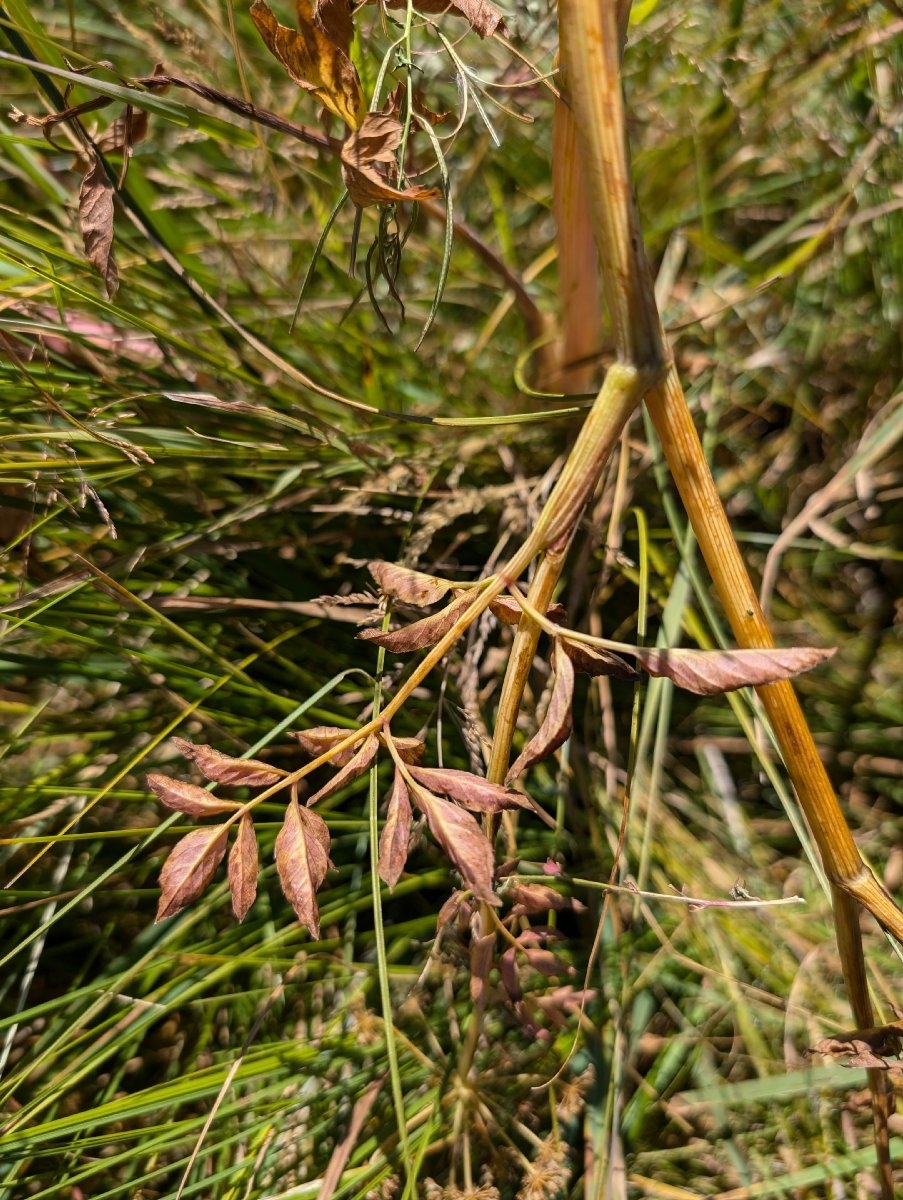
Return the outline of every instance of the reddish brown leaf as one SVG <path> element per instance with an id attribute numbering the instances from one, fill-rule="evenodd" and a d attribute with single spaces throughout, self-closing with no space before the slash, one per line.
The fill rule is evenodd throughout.
<path id="1" fill-rule="evenodd" d="M 393 653 L 401 654 L 427 648 L 438 643 L 457 621 L 478 598 L 478 593 L 470 592 L 458 597 L 439 612 L 395 631 L 387 632 L 373 629 L 361 631 L 357 636 L 360 640 L 376 643 Z"/>
<path id="2" fill-rule="evenodd" d="M 489 604 L 490 610 L 503 624 L 517 625 L 523 612 L 522 606 L 516 597 L 509 595 L 501 595 Z M 566 618 L 566 610 L 562 604 L 555 602 L 547 609 L 545 615 L 550 620 L 557 624 L 563 623 Z"/>
<path id="3" fill-rule="evenodd" d="M 392 738 L 393 745 L 400 758 L 407 764 L 416 764 L 421 761 L 425 753 L 426 745 L 422 739 L 416 738 Z"/>
<path id="4" fill-rule="evenodd" d="M 478 1003 L 483 999 L 488 981 L 489 971 L 493 961 L 496 940 L 496 936 L 493 932 L 472 939 L 470 949 L 470 994 L 474 1003 Z"/>
<path id="5" fill-rule="evenodd" d="M 233 811 L 241 806 L 238 802 L 220 798 L 198 786 L 159 774 L 149 774 L 146 778 L 147 785 L 168 808 L 194 816 L 203 816 L 220 814 Z"/>
<path id="6" fill-rule="evenodd" d="M 522 808 L 533 811 L 533 806 L 527 797 L 511 789 L 492 783 L 481 777 L 462 770 L 433 768 L 422 768 L 411 766 L 410 772 L 414 778 L 431 790 L 447 795 L 473 812 L 496 813 L 517 808 Z"/>
<path id="7" fill-rule="evenodd" d="M 311 806 L 323 799 L 333 794 L 361 775 L 369 768 L 376 756 L 379 748 L 379 742 L 375 734 L 370 734 L 365 740 L 363 744 L 328 783 L 307 800 L 307 805 Z"/>
<path id="8" fill-rule="evenodd" d="M 500 960 L 500 979 L 511 1000 L 516 1004 L 522 1000 L 523 996 L 516 959 L 517 949 L 513 946 L 509 946 L 502 954 Z"/>
<path id="9" fill-rule="evenodd" d="M 573 664 L 576 671 L 587 674 L 591 677 L 610 676 L 627 681 L 636 681 L 640 675 L 626 660 L 611 652 L 594 648 L 586 644 L 562 639 L 562 644 Z"/>
<path id="10" fill-rule="evenodd" d="M 291 904 L 300 922 L 308 928 L 312 939 L 316 940 L 320 937 L 319 915 L 316 894 L 324 879 L 329 865 L 329 835 L 327 826 L 319 816 L 306 808 L 301 808 L 293 797 L 287 808 L 284 823 L 275 841 L 275 860 L 283 892 Z"/>
<path id="11" fill-rule="evenodd" d="M 359 208 L 399 201 L 413 202 L 440 198 L 442 194 L 440 189 L 417 184 L 412 184 L 400 189 L 390 184 L 384 176 L 373 167 L 354 167 L 342 161 L 342 174 L 343 182 L 353 203 Z"/>
<path id="12" fill-rule="evenodd" d="M 103 154 L 117 153 L 124 150 L 128 151 L 147 137 L 149 116 L 146 110 L 128 108 L 125 113 L 116 118 L 112 125 L 95 142 L 97 150 Z"/>
<path id="13" fill-rule="evenodd" d="M 532 765 L 550 755 L 568 739 L 572 728 L 572 705 L 574 686 L 574 667 L 567 654 L 556 641 L 553 659 L 554 680 L 546 714 L 541 726 L 509 770 L 505 780 L 507 784 Z"/>
<path id="14" fill-rule="evenodd" d="M 638 664 L 652 676 L 670 678 L 677 686 L 698 695 L 713 695 L 747 686 L 757 686 L 789 678 L 812 669 L 832 656 L 836 650 L 813 648 L 758 649 L 714 651 L 651 648 L 637 651 Z"/>
<path id="15" fill-rule="evenodd" d="M 407 105 L 408 99 L 407 85 L 401 81 L 387 97 L 382 111 L 397 117 L 400 116 L 403 105 Z M 427 106 L 420 95 L 415 92 L 412 98 L 413 104 L 413 111 L 425 119 L 430 125 L 434 126 L 448 119 L 449 112 L 438 113 L 432 110 Z"/>
<path id="16" fill-rule="evenodd" d="M 233 912 L 241 924 L 256 899 L 259 864 L 257 842 L 252 820 L 249 814 L 244 814 L 239 823 L 237 837 L 230 851 L 228 861 L 228 879 L 231 893 Z"/>
<path id="17" fill-rule="evenodd" d="M 239 785 L 251 787 L 266 787 L 276 783 L 282 778 L 283 773 L 258 760 L 236 758 L 225 754 L 207 745 L 197 745 L 180 738 L 173 738 L 174 743 L 182 755 L 195 762 L 201 772 L 208 780 L 228 785 Z"/>
<path id="18" fill-rule="evenodd" d="M 173 847 L 161 871 L 160 880 L 161 893 L 156 916 L 157 922 L 180 911 L 204 892 L 211 881 L 226 850 L 228 839 L 228 829 L 219 825 L 194 830 L 183 838 Z"/>
<path id="19" fill-rule="evenodd" d="M 535 970 L 549 977 L 572 976 L 576 974 L 575 968 L 547 949 L 535 949 L 527 948 L 523 952 L 526 963 Z"/>
<path id="20" fill-rule="evenodd" d="M 291 735 L 296 738 L 311 758 L 318 758 L 340 742 L 346 739 L 352 731 L 344 728 L 334 727 L 315 727 L 305 731 L 296 731 Z M 357 747 L 350 746 L 330 760 L 330 765 L 337 768 L 343 767 L 352 759 L 357 752 Z"/>
<path id="21" fill-rule="evenodd" d="M 95 156 L 89 169 L 82 180 L 79 193 L 79 221 L 85 252 L 88 260 L 103 278 L 108 297 L 112 299 L 118 287 L 118 273 L 113 254 L 113 224 L 114 220 L 113 187 L 99 158 Z"/>
<path id="22" fill-rule="evenodd" d="M 487 0 L 417 0 L 417 7 L 421 12 L 439 15 L 447 13 L 458 13 L 466 18 L 475 32 L 484 38 L 497 31 L 505 37 L 507 32 L 502 12 Z M 406 0 L 385 0 L 387 7 L 392 9 L 406 7 Z"/>
<path id="23" fill-rule="evenodd" d="M 460 891 L 454 891 L 440 908 L 437 918 L 437 931 L 441 930 L 448 923 L 454 921 L 460 932 L 466 929 L 475 909 L 474 901 Z"/>
<path id="24" fill-rule="evenodd" d="M 500 903 L 492 890 L 493 870 L 493 849 L 472 815 L 457 806 L 434 795 L 425 788 L 415 783 L 410 786 L 411 797 L 425 815 L 431 832 L 458 870 L 466 884 L 477 898 L 494 905 Z"/>
<path id="25" fill-rule="evenodd" d="M 414 184 L 401 189 L 396 188 L 376 164 L 389 165 L 395 163 L 395 153 L 401 143 L 403 128 L 402 123 L 389 113 L 367 113 L 357 130 L 348 136 L 340 152 L 343 180 L 354 203 L 359 207 L 399 200 L 414 200 L 431 199 L 441 196 L 441 190 Z"/>
<path id="26" fill-rule="evenodd" d="M 386 821 L 379 842 L 378 872 L 381 879 L 393 890 L 404 869 L 407 860 L 412 820 L 412 811 L 405 782 L 399 771 L 396 771 L 389 799 Z"/>
<path id="27" fill-rule="evenodd" d="M 562 895 L 547 885 L 537 883 L 513 885 L 506 888 L 503 894 L 505 899 L 512 902 L 511 916 L 532 915 L 550 910 L 561 910 L 584 911 L 585 905 L 575 898 Z"/>
<path id="28" fill-rule="evenodd" d="M 360 125 L 366 106 L 357 72 L 349 56 L 350 39 L 353 31 L 350 18 L 344 23 L 334 10 L 327 19 L 325 10 L 321 11 L 319 20 L 315 20 L 309 0 L 297 0 L 298 31 L 281 25 L 264 0 L 254 0 L 250 10 L 252 19 L 265 44 L 299 86 L 314 93 L 324 106 L 341 118 L 350 128 L 355 129 Z"/>
<path id="29" fill-rule="evenodd" d="M 370 574 L 384 594 L 402 602 L 419 607 L 425 607 L 441 600 L 449 590 L 450 582 L 439 577 L 417 571 L 384 561 L 375 561 L 368 564 Z"/>

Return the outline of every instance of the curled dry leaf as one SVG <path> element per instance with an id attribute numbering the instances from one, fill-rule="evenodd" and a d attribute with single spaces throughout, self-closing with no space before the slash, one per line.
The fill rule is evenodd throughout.
<path id="1" fill-rule="evenodd" d="M 392 891 L 404 869 L 407 860 L 412 820 L 412 810 L 405 782 L 399 771 L 396 771 L 389 799 L 386 821 L 379 841 L 378 874 Z"/>
<path id="2" fill-rule="evenodd" d="M 651 675 L 670 679 L 678 686 L 698 695 L 714 695 L 746 686 L 758 686 L 789 678 L 809 670 L 831 657 L 836 650 L 828 648 L 743 649 L 724 651 L 652 648 L 635 651 L 640 666 Z"/>
<path id="3" fill-rule="evenodd" d="M 510 625 L 517 625 L 523 613 L 522 607 L 518 599 L 511 595 L 500 595 L 490 605 L 490 610 L 502 623 Z M 547 608 L 545 615 L 549 620 L 557 624 L 563 623 L 566 618 L 566 610 L 562 604 L 555 602 Z"/>
<path id="4" fill-rule="evenodd" d="M 318 758 L 340 742 L 346 739 L 352 731 L 346 728 L 321 726 L 304 731 L 294 731 L 291 736 L 297 739 L 307 753 L 313 758 Z M 338 768 L 348 764 L 358 751 L 354 746 L 350 746 L 330 760 L 330 765 Z"/>
<path id="5" fill-rule="evenodd" d="M 365 740 L 363 744 L 330 781 L 308 799 L 307 804 L 311 806 L 336 792 L 360 776 L 369 768 L 376 756 L 379 748 L 379 741 L 375 734 L 370 734 Z"/>
<path id="6" fill-rule="evenodd" d="M 612 652 L 595 648 L 581 642 L 572 642 L 562 638 L 561 644 L 574 666 L 575 671 L 587 674 L 591 677 L 609 676 L 626 681 L 634 682 L 640 677 L 637 671 L 623 658 Z"/>
<path id="7" fill-rule="evenodd" d="M 255 787 L 266 787 L 278 782 L 284 773 L 258 760 L 236 758 L 225 754 L 207 745 L 198 745 L 181 738 L 173 738 L 174 743 L 182 755 L 195 763 L 205 778 L 211 781 L 228 785 Z"/>
<path id="8" fill-rule="evenodd" d="M 512 902 L 513 906 L 509 915 L 513 917 L 536 914 L 550 910 L 560 910 L 583 911 L 586 906 L 576 898 L 562 895 L 549 886 L 538 884 L 520 884 L 507 887 L 503 894 L 505 899 Z"/>
<path id="9" fill-rule="evenodd" d="M 160 877 L 161 892 L 156 917 L 157 922 L 180 911 L 204 892 L 211 881 L 226 850 L 228 838 L 227 827 L 213 826 L 195 830 L 176 843 L 163 866 Z"/>
<path id="10" fill-rule="evenodd" d="M 442 190 L 414 184 L 401 189 L 394 187 L 377 164 L 389 165 L 395 163 L 395 154 L 402 140 L 403 128 L 402 123 L 389 113 L 367 113 L 357 129 L 349 135 L 342 147 L 340 155 L 343 180 L 353 202 L 359 207 L 401 200 L 413 201 L 438 198 Z"/>
<path id="11" fill-rule="evenodd" d="M 477 898 L 496 906 L 499 902 L 492 888 L 494 859 L 492 847 L 472 815 L 450 802 L 443 800 L 415 782 L 409 789 L 411 797 L 425 815 L 430 831 L 458 870 L 467 886 Z"/>
<path id="12" fill-rule="evenodd" d="M 316 95 L 324 106 L 339 117 L 353 130 L 360 125 L 366 109 L 366 105 L 357 71 L 348 55 L 353 31 L 350 18 L 344 23 L 338 15 L 339 6 L 317 6 L 320 19 L 316 20 L 308 0 L 297 0 L 298 31 L 281 25 L 264 0 L 254 0 L 250 10 L 252 20 L 269 50 L 298 85 Z"/>
<path id="13" fill-rule="evenodd" d="M 89 168 L 80 185 L 78 211 L 80 228 L 87 259 L 103 278 L 108 297 L 112 299 L 118 287 L 118 273 L 113 254 L 113 224 L 114 220 L 113 187 L 99 158 L 95 155 Z"/>
<path id="14" fill-rule="evenodd" d="M 475 32 L 482 38 L 490 36 L 497 31 L 503 36 L 508 35 L 502 12 L 487 0 L 417 0 L 417 7 L 420 12 L 439 15 L 447 13 L 458 13 L 466 18 Z M 386 0 L 386 7 L 392 9 L 406 7 L 406 0 Z"/>
<path id="15" fill-rule="evenodd" d="M 287 808 L 284 823 L 275 841 L 275 860 L 283 892 L 291 904 L 300 922 L 308 928 L 314 941 L 320 937 L 319 915 L 316 894 L 324 879 L 329 865 L 329 835 L 327 825 L 317 814 L 306 808 L 301 808 L 293 797 Z"/>
<path id="16" fill-rule="evenodd" d="M 111 154 L 129 150 L 146 138 L 149 124 L 149 113 L 141 109 L 136 110 L 129 106 L 95 142 L 96 149 L 103 154 Z"/>
<path id="17" fill-rule="evenodd" d="M 418 607 L 425 607 L 441 600 L 447 593 L 451 585 L 449 580 L 384 561 L 375 561 L 368 564 L 368 570 L 383 593 L 399 601 Z"/>
<path id="18" fill-rule="evenodd" d="M 259 861 L 256 837 L 251 817 L 247 813 L 242 816 L 238 828 L 237 837 L 230 851 L 228 861 L 228 879 L 231 893 L 233 913 L 241 924 L 256 899 Z"/>
<path id="19" fill-rule="evenodd" d="M 372 629 L 359 632 L 358 638 L 381 646 L 393 653 L 406 653 L 427 648 L 438 643 L 468 609 L 478 599 L 479 593 L 469 592 L 458 597 L 439 612 L 395 631 L 386 632 Z"/>
<path id="20" fill-rule="evenodd" d="M 494 784 L 479 776 L 462 770 L 439 768 L 421 768 L 412 766 L 410 770 L 411 775 L 430 790 L 442 793 L 472 811 L 484 813 L 496 813 L 517 808 L 522 808 L 533 811 L 533 806 L 527 797 L 509 788 Z"/>
<path id="21" fill-rule="evenodd" d="M 574 668 L 570 659 L 557 640 L 553 655 L 554 679 L 546 715 L 540 727 L 511 767 L 506 777 L 507 784 L 533 764 L 547 757 L 566 741 L 572 730 L 572 706 L 574 687 Z"/>
<path id="22" fill-rule="evenodd" d="M 202 788 L 183 781 L 172 779 L 160 774 L 148 774 L 146 778 L 147 785 L 168 808 L 194 816 L 202 816 L 215 815 L 234 811 L 241 806 L 238 802 L 217 797 Z"/>

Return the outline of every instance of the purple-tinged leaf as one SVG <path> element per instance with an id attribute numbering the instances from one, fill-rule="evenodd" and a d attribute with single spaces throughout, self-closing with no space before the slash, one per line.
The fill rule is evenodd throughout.
<path id="1" fill-rule="evenodd" d="M 595 648 L 583 643 L 562 639 L 562 644 L 573 664 L 575 671 L 587 674 L 591 677 L 609 676 L 626 681 L 635 681 L 640 678 L 638 672 L 623 658 L 612 652 Z"/>
<path id="2" fill-rule="evenodd" d="M 219 825 L 194 830 L 176 843 L 163 866 L 160 877 L 161 892 L 156 917 L 156 922 L 176 914 L 202 894 L 210 883 L 226 851 L 228 840 L 228 829 Z"/>
<path id="3" fill-rule="evenodd" d="M 472 1001 L 476 1004 L 483 1000 L 488 982 L 489 971 L 493 961 L 496 940 L 496 936 L 493 932 L 472 939 L 470 947 L 470 992 Z"/>
<path id="4" fill-rule="evenodd" d="M 317 792 L 308 799 L 307 805 L 311 806 L 333 794 L 366 772 L 374 760 L 379 750 L 379 741 L 375 734 L 370 734 L 356 752 L 335 776 Z"/>
<path id="5" fill-rule="evenodd" d="M 383 593 L 401 602 L 418 607 L 425 607 L 438 602 L 447 594 L 451 585 L 449 580 L 384 561 L 375 561 L 368 564 L 369 571 Z"/>
<path id="6" fill-rule="evenodd" d="M 241 806 L 238 802 L 218 797 L 198 786 L 159 774 L 154 773 L 146 775 L 146 784 L 168 808 L 194 816 L 203 816 L 216 815 L 234 811 Z"/>
<path id="7" fill-rule="evenodd" d="M 556 643 L 553 659 L 554 679 L 547 711 L 542 724 L 509 770 L 505 780 L 507 784 L 533 764 L 549 756 L 569 738 L 572 728 L 572 707 L 574 688 L 574 668 L 568 654 Z"/>
<path id="8" fill-rule="evenodd" d="M 400 772 L 396 770 L 389 798 L 386 821 L 379 841 L 378 874 L 392 891 L 404 870 L 407 859 L 412 821 L 412 810 L 405 782 Z"/>
<path id="9" fill-rule="evenodd" d="M 423 768 L 412 766 L 409 771 L 416 780 L 431 790 L 448 796 L 471 811 L 483 813 L 493 813 L 520 808 L 534 811 L 534 807 L 526 796 L 512 789 L 501 786 L 469 772 L 448 768 Z"/>
<path id="10" fill-rule="evenodd" d="M 510 625 L 517 625 L 523 613 L 522 607 L 518 599 L 511 595 L 501 595 L 494 600 L 489 605 L 490 610 L 502 623 Z M 562 624 L 566 618 L 566 611 L 562 604 L 556 602 L 549 606 L 545 614 L 547 619 L 557 624 Z"/>
<path id="11" fill-rule="evenodd" d="M 636 652 L 638 664 L 652 676 L 670 678 L 677 686 L 698 695 L 714 695 L 746 686 L 758 686 L 783 680 L 808 671 L 828 659 L 836 652 L 832 649 L 798 647 L 779 649 L 745 649 L 708 651 L 688 649 L 644 649 Z"/>
<path id="12" fill-rule="evenodd" d="M 424 814 L 431 832 L 460 873 L 466 885 L 477 898 L 493 905 L 500 903 L 492 888 L 494 860 L 492 847 L 472 815 L 457 806 L 436 796 L 415 782 L 409 789 L 411 797 Z"/>
<path id="13" fill-rule="evenodd" d="M 275 860 L 283 892 L 293 908 L 300 922 L 309 929 L 311 937 L 316 941 L 320 936 L 319 913 L 316 894 L 324 879 L 329 865 L 329 835 L 327 826 L 320 817 L 309 809 L 300 807 L 294 797 L 287 807 L 284 823 L 275 841 Z"/>
<path id="14" fill-rule="evenodd" d="M 395 654 L 407 653 L 428 648 L 438 643 L 475 602 L 480 597 L 478 592 L 470 591 L 458 597 L 439 612 L 394 631 L 386 632 L 374 629 L 362 631 L 357 635 L 358 639 L 374 643 Z"/>
<path id="15" fill-rule="evenodd" d="M 562 895 L 547 885 L 537 883 L 535 884 L 517 884 L 506 887 L 503 894 L 505 900 L 512 902 L 511 916 L 532 915 L 550 910 L 560 910 L 583 911 L 586 906 L 576 898 Z"/>
<path id="16" fill-rule="evenodd" d="M 317 758 L 348 737 L 353 731 L 345 728 L 321 726 L 302 731 L 294 731 L 291 736 L 296 738 L 311 758 Z M 349 762 L 357 752 L 357 747 L 350 746 L 338 754 L 330 761 L 330 765 L 336 768 L 341 768 Z"/>
<path id="17" fill-rule="evenodd" d="M 233 911 L 239 923 L 243 922 L 256 897 L 259 868 L 259 860 L 256 837 L 251 817 L 246 812 L 240 820 L 236 839 L 230 851 L 228 861 L 228 878 L 231 894 Z"/>
<path id="18" fill-rule="evenodd" d="M 199 745 L 180 738 L 173 738 L 174 743 L 182 755 L 194 762 L 205 778 L 211 781 L 232 786 L 266 787 L 279 782 L 284 773 L 258 760 L 237 758 L 225 754 L 207 745 Z"/>

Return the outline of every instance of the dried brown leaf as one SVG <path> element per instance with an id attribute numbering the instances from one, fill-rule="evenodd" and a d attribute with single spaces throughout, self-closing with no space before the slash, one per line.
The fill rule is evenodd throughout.
<path id="1" fill-rule="evenodd" d="M 379 841 L 378 874 L 392 891 L 404 869 L 407 860 L 412 820 L 412 810 L 405 782 L 399 771 L 396 771 L 389 799 L 386 821 Z"/>
<path id="2" fill-rule="evenodd" d="M 451 585 L 448 580 L 385 561 L 375 561 L 368 564 L 369 572 L 383 593 L 399 601 L 419 607 L 425 607 L 441 600 L 447 593 Z"/>
<path id="3" fill-rule="evenodd" d="M 394 186 L 376 164 L 390 165 L 394 163 L 396 151 L 402 140 L 403 124 L 389 113 L 367 113 L 357 130 L 349 135 L 340 152 L 343 180 L 354 203 L 359 207 L 401 200 L 421 200 L 438 198 L 442 194 L 440 189 L 413 184 L 401 189 Z"/>
<path id="4" fill-rule="evenodd" d="M 321 726 L 302 731 L 294 731 L 291 736 L 296 738 L 311 758 L 317 758 L 331 749 L 340 742 L 346 739 L 352 731 L 346 728 Z M 352 759 L 357 752 L 356 747 L 350 746 L 330 760 L 330 765 L 337 768 L 343 767 Z"/>
<path id="5" fill-rule="evenodd" d="M 502 12 L 487 0 L 417 0 L 416 8 L 425 13 L 440 15 L 447 13 L 457 13 L 464 16 L 478 35 L 484 38 L 498 31 L 503 36 L 508 35 Z M 385 0 L 386 6 L 391 9 L 406 7 L 406 0 Z"/>
<path id="6" fill-rule="evenodd" d="M 146 784 L 168 808 L 194 816 L 202 816 L 215 815 L 233 811 L 241 806 L 238 802 L 220 798 L 198 786 L 155 773 L 146 775 Z"/>
<path id="7" fill-rule="evenodd" d="M 246 812 L 240 820 L 236 839 L 230 851 L 228 861 L 228 879 L 231 893 L 233 912 L 241 924 L 256 899 L 259 861 L 256 837 L 251 817 Z"/>
<path id="8" fill-rule="evenodd" d="M 533 915 L 550 910 L 562 910 L 581 911 L 585 910 L 585 904 L 573 897 L 563 896 L 548 885 L 538 884 L 520 884 L 507 887 L 503 894 L 505 899 L 512 902 L 511 916 Z"/>
<path id="9" fill-rule="evenodd" d="M 307 800 L 307 805 L 311 806 L 336 792 L 363 774 L 370 766 L 376 757 L 379 747 L 379 741 L 375 734 L 370 734 L 361 746 L 330 781 Z"/>
<path id="10" fill-rule="evenodd" d="M 465 771 L 448 768 L 421 768 L 411 766 L 410 771 L 411 775 L 429 789 L 450 797 L 471 811 L 486 813 L 495 813 L 520 807 L 534 812 L 533 806 L 527 797 L 509 788 L 494 784 L 479 776 Z"/>
<path id="11" fill-rule="evenodd" d="M 562 639 L 562 645 L 573 663 L 575 671 L 587 674 L 591 677 L 608 676 L 631 682 L 638 680 L 640 675 L 625 659 L 612 652 L 595 648 L 583 643 Z"/>
<path id="12" fill-rule="evenodd" d="M 161 871 L 160 880 L 161 893 L 156 916 L 157 922 L 180 911 L 204 892 L 211 881 L 226 850 L 228 839 L 228 829 L 219 825 L 194 830 L 184 837 L 173 847 Z"/>
<path id="13" fill-rule="evenodd" d="M 300 807 L 293 797 L 286 810 L 285 820 L 275 842 L 275 860 L 283 892 L 291 904 L 300 922 L 308 928 L 312 939 L 316 940 L 320 937 L 319 915 L 316 894 L 324 879 L 329 865 L 329 834 L 325 821 L 309 809 Z"/>
<path id="14" fill-rule="evenodd" d="M 529 767 L 547 757 L 566 741 L 572 730 L 572 706 L 574 687 L 574 670 L 572 662 L 557 641 L 553 658 L 554 678 L 546 716 L 540 727 L 509 770 L 505 782 L 510 782 Z"/>
<path id="15" fill-rule="evenodd" d="M 746 686 L 757 686 L 789 678 L 809 670 L 828 659 L 835 653 L 834 649 L 797 647 L 780 649 L 748 649 L 708 651 L 688 649 L 667 649 L 653 648 L 637 651 L 637 662 L 650 676 L 670 678 L 678 686 L 695 694 L 708 695 L 718 694 Z"/>
<path id="16" fill-rule="evenodd" d="M 492 847 L 472 815 L 457 806 L 436 796 L 415 782 L 408 787 L 412 798 L 424 814 L 431 832 L 460 873 L 465 883 L 477 898 L 493 905 L 500 903 L 492 889 L 494 859 Z"/>
<path id="17" fill-rule="evenodd" d="M 78 211 L 80 228 L 87 259 L 103 278 L 108 297 L 112 298 L 118 289 L 118 273 L 113 253 L 113 228 L 114 218 L 113 187 L 99 158 L 95 156 L 80 185 Z"/>
<path id="18" fill-rule="evenodd" d="M 283 777 L 283 773 L 258 760 L 237 758 L 225 754 L 207 745 L 199 745 L 180 738 L 173 738 L 174 743 L 182 755 L 195 763 L 207 780 L 228 785 L 255 787 L 266 787 L 276 783 Z"/>
<path id="19" fill-rule="evenodd" d="M 131 149 L 145 139 L 148 131 L 149 115 L 146 110 L 129 108 L 125 112 L 115 119 L 111 126 L 99 137 L 95 140 L 95 146 L 100 153 L 109 154 Z"/>
<path id="20" fill-rule="evenodd" d="M 254 0 L 250 12 L 256 28 L 270 51 L 299 86 L 314 93 L 324 106 L 343 120 L 352 129 L 358 128 L 367 109 L 357 72 L 349 56 L 352 29 L 350 18 L 344 24 L 337 16 L 337 5 L 328 20 L 324 20 L 325 8 L 317 21 L 308 0 L 297 0 L 298 31 L 280 24 L 264 0 Z"/>
<path id="21" fill-rule="evenodd" d="M 518 599 L 511 595 L 501 595 L 489 604 L 490 610 L 502 623 L 510 625 L 517 625 L 523 613 L 522 607 Z M 557 624 L 563 623 L 566 618 L 566 610 L 562 604 L 555 602 L 546 610 L 545 616 L 551 621 Z"/>
<path id="22" fill-rule="evenodd" d="M 438 643 L 468 609 L 478 598 L 478 593 L 469 592 L 458 597 L 439 612 L 395 631 L 385 632 L 373 629 L 359 632 L 358 638 L 381 646 L 393 653 L 401 654 L 427 648 Z"/>
<path id="23" fill-rule="evenodd" d="M 426 744 L 422 739 L 405 737 L 399 738 L 392 738 L 393 745 L 400 758 L 407 764 L 418 764 L 422 759 L 426 749 Z"/>

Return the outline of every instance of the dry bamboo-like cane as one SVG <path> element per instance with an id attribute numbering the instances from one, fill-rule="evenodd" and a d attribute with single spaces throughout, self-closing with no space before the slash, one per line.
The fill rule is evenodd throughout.
<path id="1" fill-rule="evenodd" d="M 612 310 L 619 351 L 630 341 L 623 324 L 626 311 L 648 320 L 654 297 L 645 264 L 625 275 L 617 274 L 626 252 L 610 244 L 612 236 L 625 231 L 639 242 L 632 189 L 629 195 L 613 187 L 606 173 L 621 90 L 617 67 L 619 43 L 615 6 L 605 0 L 559 0 L 563 68 L 567 76 L 566 91 L 581 136 L 606 295 Z M 842 966 L 855 1017 L 863 1027 L 873 1023 L 855 900 L 899 939 L 903 933 L 903 914 L 860 856 L 819 756 L 791 683 L 784 681 L 756 689 L 770 721 L 833 888 L 835 925 Z M 646 401 L 671 472 L 733 632 L 741 647 L 772 647 L 774 641 L 732 533 L 692 421 L 673 362 L 664 377 L 646 393 Z M 893 1196 L 892 1174 L 887 1153 L 888 1085 L 879 1071 L 871 1074 L 882 1193 L 887 1200 Z M 628 348 L 627 361 L 641 363 L 656 340 L 645 323 Z M 620 225 L 611 219 L 611 208 L 625 213 Z M 656 312 L 657 336 L 664 338 Z"/>

